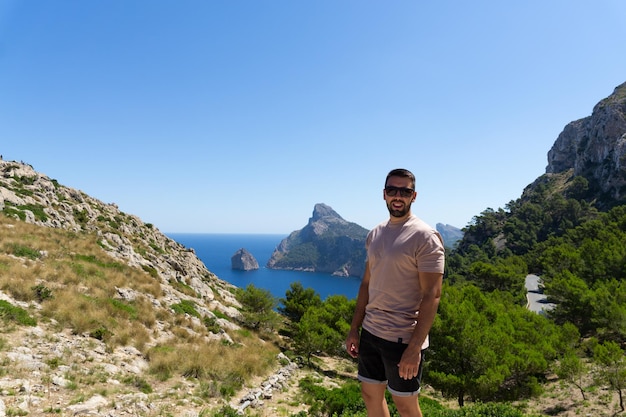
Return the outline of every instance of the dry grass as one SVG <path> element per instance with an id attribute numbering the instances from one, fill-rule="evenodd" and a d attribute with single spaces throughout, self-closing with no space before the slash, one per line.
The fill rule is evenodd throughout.
<path id="1" fill-rule="evenodd" d="M 201 398 L 229 398 L 255 376 L 267 374 L 275 367 L 278 348 L 271 343 L 263 342 L 256 334 L 245 331 L 231 331 L 232 344 L 210 340 L 210 333 L 200 320 L 181 314 L 173 314 L 170 305 L 163 301 L 159 277 L 147 271 L 118 262 L 109 257 L 98 243 L 98 235 L 91 233 L 78 233 L 33 225 L 0 215 L 0 289 L 23 304 L 30 315 L 60 331 L 69 328 L 74 335 L 89 335 L 104 342 L 109 352 L 119 346 L 133 346 L 143 353 L 149 362 L 148 384 L 174 383 L 180 378 L 197 381 L 195 394 Z M 56 357 L 53 366 L 65 365 L 72 367 L 66 376 L 71 382 L 69 389 L 75 391 L 76 403 L 95 392 L 107 394 L 107 374 L 101 369 L 79 369 L 65 357 Z M 161 329 L 171 335 L 170 341 L 156 345 L 153 336 L 157 335 L 157 321 Z M 116 288 L 132 288 L 139 296 L 132 300 L 122 300 Z M 20 329 L 15 324 L 5 323 L 0 330 L 5 334 Z M 14 376 L 26 371 L 1 367 Z"/>
<path id="2" fill-rule="evenodd" d="M 133 268 L 111 259 L 98 244 L 98 237 L 94 234 L 80 234 L 28 224 L 0 215 L 0 234 L 2 243 L 0 247 L 0 288 L 17 300 L 28 302 L 38 301 L 42 303 L 41 317 L 56 320 L 60 326 L 71 328 L 76 334 L 100 332 L 97 337 L 106 338 L 115 346 L 133 343 L 144 346 L 149 338 L 147 329 L 156 323 L 156 313 L 150 302 L 143 296 L 129 303 L 118 299 L 116 287 L 131 288 L 142 294 L 147 294 L 157 298 L 161 293 L 160 282 L 144 271 Z M 38 299 L 43 293 L 36 291 L 36 286 L 49 292 L 47 300 Z"/>
<path id="3" fill-rule="evenodd" d="M 161 380 L 166 380 L 176 374 L 204 381 L 200 388 L 204 390 L 203 397 L 228 397 L 234 395 L 252 376 L 265 374 L 275 366 L 278 351 L 276 347 L 265 344 L 255 337 L 249 337 L 244 344 L 232 345 L 217 341 L 208 342 L 198 338 L 189 343 L 182 343 L 177 339 L 167 344 L 163 344 L 150 349 L 147 355 L 150 363 L 150 372 Z"/>

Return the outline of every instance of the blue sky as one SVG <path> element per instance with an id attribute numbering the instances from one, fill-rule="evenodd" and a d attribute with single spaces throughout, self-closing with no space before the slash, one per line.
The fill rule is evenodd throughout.
<path id="1" fill-rule="evenodd" d="M 488 207 L 496 209 L 519 197 L 526 186 L 545 172 L 549 150 L 566 123 L 590 115 L 594 105 L 626 80 L 626 3 L 621 0 L 436 1 L 297 0 L 198 1 L 123 0 L 0 0 L 0 153 L 6 159 L 28 162 L 39 172 L 143 219 L 165 232 L 234 233 L 287 233 L 305 226 L 316 202 L 328 204 L 347 220 L 370 228 L 388 217 L 382 196 L 384 177 L 392 168 L 405 167 L 416 173 L 419 196 L 412 210 L 430 224 L 443 223 L 462 228 Z"/>

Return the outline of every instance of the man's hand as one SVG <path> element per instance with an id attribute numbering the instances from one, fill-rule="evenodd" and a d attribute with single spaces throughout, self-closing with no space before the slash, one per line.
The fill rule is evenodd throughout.
<path id="1" fill-rule="evenodd" d="M 399 363 L 398 364 L 399 372 L 399 376 L 403 379 L 408 380 L 414 378 L 418 375 L 419 367 L 421 359 L 421 351 L 420 347 L 415 348 L 407 347 L 403 354 Z"/>
<path id="2" fill-rule="evenodd" d="M 351 357 L 356 358 L 358 357 L 359 340 L 359 336 L 358 331 L 350 331 L 346 340 L 345 346 L 348 353 Z"/>

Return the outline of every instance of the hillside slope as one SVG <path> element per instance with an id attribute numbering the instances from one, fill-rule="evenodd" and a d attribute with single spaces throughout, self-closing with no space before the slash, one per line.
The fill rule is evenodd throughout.
<path id="1" fill-rule="evenodd" d="M 152 225 L 142 222 L 138 217 L 121 212 L 114 204 L 105 204 L 78 190 L 63 186 L 24 163 L 0 160 L 0 275 L 0 415 L 116 415 L 167 416 L 195 415 L 222 405 L 224 396 L 232 398 L 251 381 L 266 376 L 282 366 L 277 362 L 278 348 L 239 327 L 240 305 L 234 296 L 236 288 L 209 272 L 193 251 L 167 237 Z"/>

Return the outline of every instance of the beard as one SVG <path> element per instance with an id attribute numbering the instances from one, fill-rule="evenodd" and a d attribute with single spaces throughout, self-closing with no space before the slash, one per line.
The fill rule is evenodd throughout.
<path id="1" fill-rule="evenodd" d="M 395 201 L 390 201 L 387 205 L 388 210 L 391 216 L 394 217 L 400 218 L 405 216 L 409 211 L 411 206 L 411 204 L 407 204 L 403 202 L 403 207 L 400 209 L 396 209 L 392 206 Z"/>

